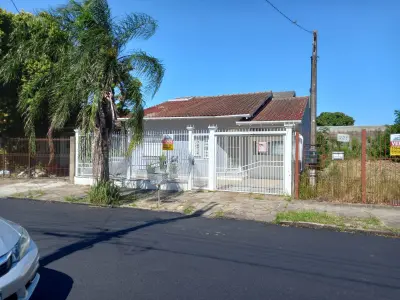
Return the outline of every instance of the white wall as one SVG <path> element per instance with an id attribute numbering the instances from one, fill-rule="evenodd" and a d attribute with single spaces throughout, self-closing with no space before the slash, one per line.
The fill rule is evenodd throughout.
<path id="1" fill-rule="evenodd" d="M 144 126 L 145 130 L 179 130 L 186 129 L 186 127 L 190 125 L 194 126 L 194 130 L 208 130 L 208 125 L 217 125 L 219 130 L 220 129 L 237 127 L 236 122 L 240 120 L 240 118 L 207 118 L 205 119 L 174 119 L 152 120 L 144 120 Z"/>

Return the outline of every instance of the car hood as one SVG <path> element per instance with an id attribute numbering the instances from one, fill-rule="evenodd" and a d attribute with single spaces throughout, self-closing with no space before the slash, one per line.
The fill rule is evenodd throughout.
<path id="1" fill-rule="evenodd" d="M 0 256 L 2 256 L 7 253 L 16 245 L 20 238 L 21 226 L 18 225 L 14 223 L 4 219 L 0 217 Z"/>

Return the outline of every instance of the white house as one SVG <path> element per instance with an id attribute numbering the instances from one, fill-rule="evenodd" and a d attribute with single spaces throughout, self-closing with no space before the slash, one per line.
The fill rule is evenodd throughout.
<path id="1" fill-rule="evenodd" d="M 293 139 L 295 130 L 301 134 L 302 144 L 309 144 L 310 130 L 310 110 L 308 97 L 296 97 L 295 92 L 278 92 L 267 91 L 255 93 L 176 98 L 145 109 L 144 125 L 145 131 L 144 142 L 133 151 L 128 163 L 125 159 L 115 157 L 111 159 L 110 166 L 113 174 L 121 174 L 142 186 L 148 175 L 151 164 L 160 167 L 164 161 L 168 167 L 169 177 L 168 182 L 176 188 L 190 189 L 195 188 L 205 188 L 215 190 L 254 192 L 274 194 L 291 194 L 293 182 L 292 175 L 294 152 Z M 173 140 L 173 150 L 163 151 L 162 141 L 166 134 L 171 135 Z M 121 139 L 111 147 L 115 150 L 121 149 Z M 122 122 L 128 118 L 119 118 Z"/>

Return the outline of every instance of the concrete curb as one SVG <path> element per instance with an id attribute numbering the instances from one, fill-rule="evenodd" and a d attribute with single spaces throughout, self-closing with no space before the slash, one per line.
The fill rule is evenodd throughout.
<path id="1" fill-rule="evenodd" d="M 338 231 L 356 233 L 384 236 L 400 238 L 400 232 L 395 232 L 388 230 L 378 230 L 364 229 L 349 227 L 342 227 L 335 225 L 317 223 L 307 222 L 280 221 L 276 224 L 280 225 L 298 227 L 304 228 L 319 229 L 326 229 L 336 231 Z"/>

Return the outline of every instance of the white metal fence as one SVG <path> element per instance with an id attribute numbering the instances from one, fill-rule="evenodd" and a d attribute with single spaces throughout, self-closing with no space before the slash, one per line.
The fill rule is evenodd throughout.
<path id="1" fill-rule="evenodd" d="M 192 180 L 192 187 L 195 189 L 208 189 L 208 179 L 209 155 L 210 155 L 208 146 L 209 140 L 209 131 L 194 131 L 193 136 L 192 153 L 193 157 Z"/>
<path id="2" fill-rule="evenodd" d="M 151 181 L 149 175 L 161 169 L 166 173 L 167 181 L 184 185 L 188 189 L 204 189 L 271 194 L 291 194 L 292 181 L 291 177 L 293 156 L 292 127 L 269 128 L 237 128 L 218 131 L 213 127 L 205 131 L 196 131 L 189 127 L 187 130 L 169 131 L 146 131 L 142 142 L 128 156 L 129 135 L 122 133 L 113 134 L 111 140 L 109 162 L 111 176 L 129 181 Z M 77 131 L 77 168 L 76 173 L 78 177 L 92 177 L 92 135 L 80 135 Z M 173 140 L 173 148 L 167 151 L 163 150 L 163 139 L 167 136 Z"/>
<path id="3" fill-rule="evenodd" d="M 189 135 L 187 130 L 174 131 L 146 131 L 144 134 L 143 142 L 134 149 L 131 156 L 130 170 L 129 179 L 147 179 L 148 173 L 152 173 L 154 169 L 165 167 L 169 180 L 184 182 L 188 181 L 191 165 L 189 160 L 190 156 L 189 147 Z M 163 151 L 162 139 L 167 135 L 173 138 L 173 150 Z"/>

